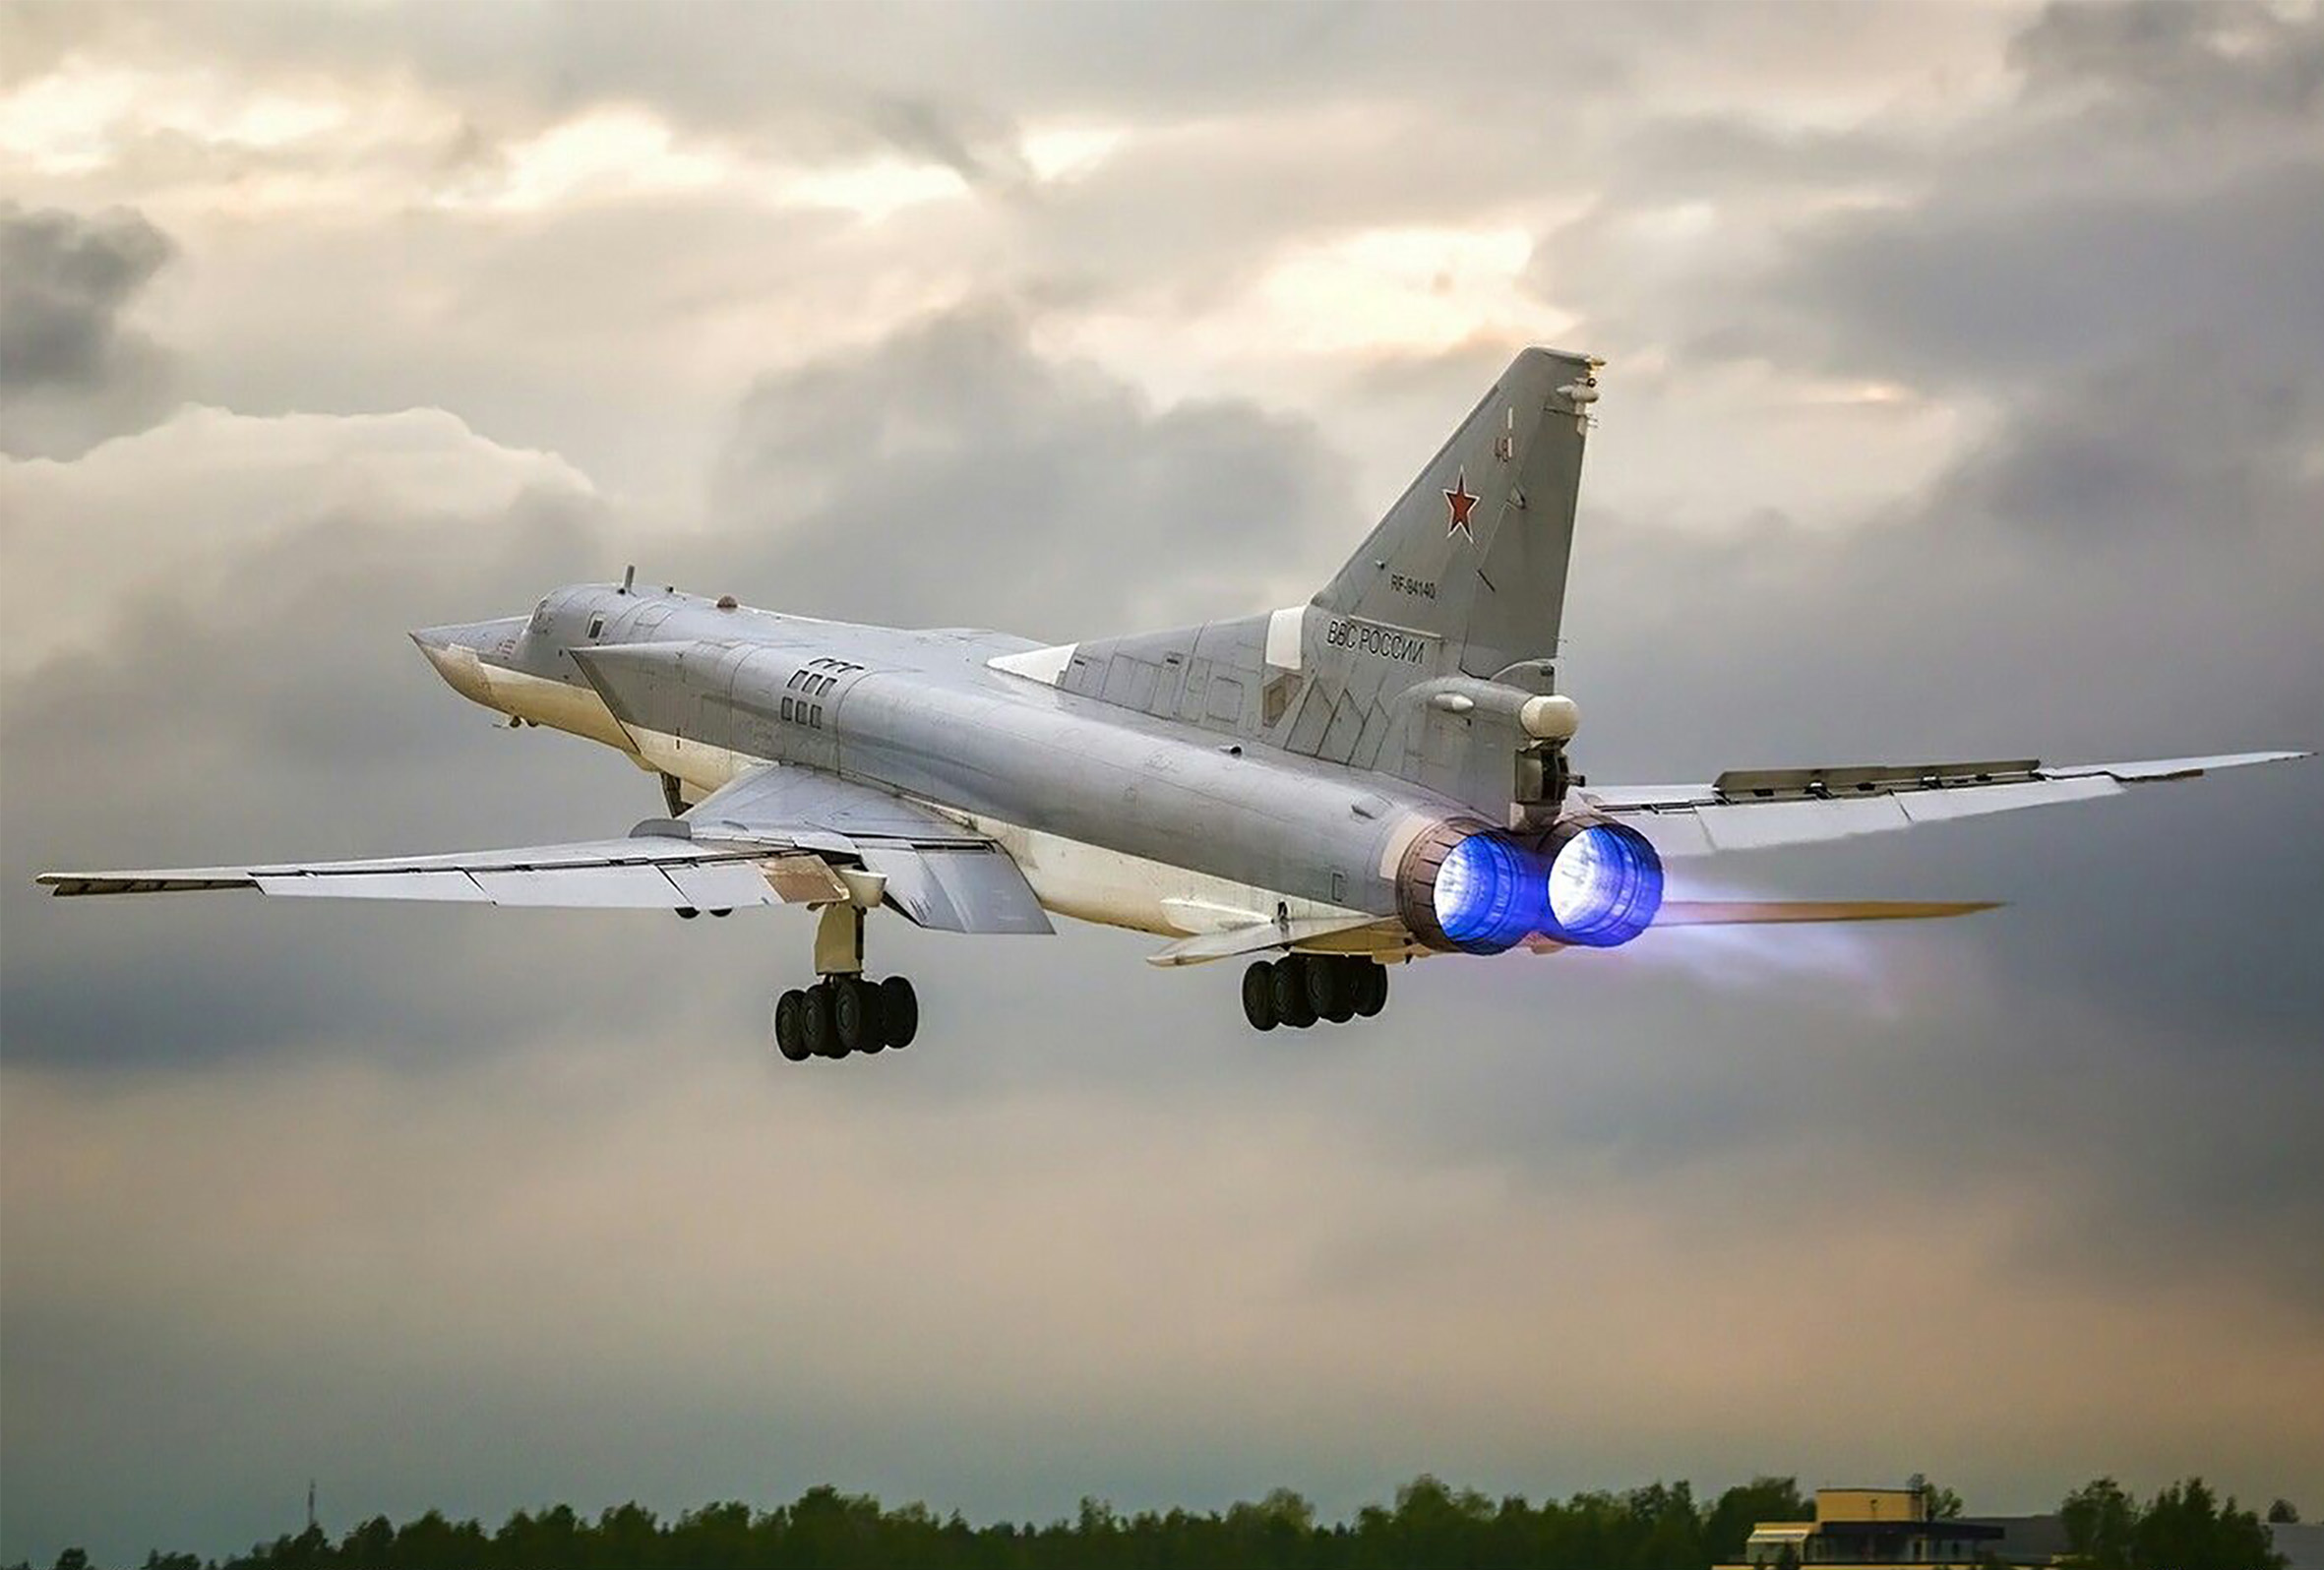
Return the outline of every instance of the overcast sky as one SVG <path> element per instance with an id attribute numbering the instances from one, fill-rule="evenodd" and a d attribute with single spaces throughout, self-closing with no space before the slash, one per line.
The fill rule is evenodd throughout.
<path id="1" fill-rule="evenodd" d="M 298 1525 L 310 1475 L 335 1530 L 368 1513 L 782 1498 L 823 1479 L 991 1516 L 1234 1499 L 1286 1483 L 1338 1513 L 1422 1470 L 1528 1494 L 1665 1479 L 1945 1479 L 1985 1510 L 2036 1509 L 2102 1470 L 2143 1487 L 2196 1470 L 2250 1498 L 2324 1498 L 2324 768 L 2295 766 L 1865 844 L 1689 868 L 1696 890 L 2007 900 L 1994 914 L 1934 929 L 1654 936 L 1621 952 L 1416 966 L 1378 1023 L 1262 1039 L 1242 1025 L 1232 968 L 1155 972 L 1134 935 L 961 940 L 877 925 L 872 962 L 919 981 L 928 1023 L 906 1056 L 791 1067 L 764 1044 L 767 1001 L 809 974 L 808 919 L 46 900 L 38 868 L 345 855 L 600 835 L 660 810 L 651 780 L 587 743 L 496 729 L 412 654 L 405 628 L 521 611 L 549 584 L 621 572 L 814 614 L 1076 637 L 1268 608 L 1312 593 L 1517 348 L 1542 341 L 1606 357 L 1565 621 L 1582 768 L 1600 782 L 1696 778 L 1724 766 L 1938 756 L 2141 757 L 2324 741 L 2324 16 L 2313 6 L 986 7 L 59 6 L 15 2 L 0 29 L 0 1557 L 228 1548 Z"/>

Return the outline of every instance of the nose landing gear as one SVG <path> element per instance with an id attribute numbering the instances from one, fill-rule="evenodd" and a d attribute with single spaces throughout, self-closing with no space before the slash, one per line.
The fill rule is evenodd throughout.
<path id="1" fill-rule="evenodd" d="M 1255 961 L 1246 971 L 1241 988 L 1246 1018 L 1253 1027 L 1263 1032 L 1282 1026 L 1303 1029 L 1319 1022 L 1344 1023 L 1355 1017 L 1375 1017 L 1384 1006 L 1387 995 L 1386 967 L 1360 956 L 1292 953 L 1272 961 Z"/>

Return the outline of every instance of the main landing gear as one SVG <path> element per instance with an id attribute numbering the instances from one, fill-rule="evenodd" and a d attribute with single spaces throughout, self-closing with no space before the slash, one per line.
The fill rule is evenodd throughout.
<path id="1" fill-rule="evenodd" d="M 909 1046 L 916 1037 L 919 1013 L 915 991 L 908 980 L 898 975 L 874 983 L 858 975 L 826 977 L 810 988 L 783 992 L 773 1008 L 772 1028 L 775 1044 L 783 1058 L 800 1062 L 812 1057 L 838 1058 L 857 1053 L 873 1055 Z"/>
<path id="2" fill-rule="evenodd" d="M 1362 956 L 1292 953 L 1272 961 L 1255 961 L 1246 970 L 1241 993 L 1248 1021 L 1256 1029 L 1267 1032 L 1278 1025 L 1305 1029 L 1318 1022 L 1343 1023 L 1355 1017 L 1375 1017 L 1384 1006 L 1387 995 L 1386 968 Z"/>
<path id="3" fill-rule="evenodd" d="M 874 983 L 863 976 L 863 908 L 851 903 L 825 907 L 816 938 L 816 967 L 822 978 L 812 988 L 784 991 L 773 1007 L 771 1022 L 774 1044 L 783 1058 L 799 1062 L 813 1057 L 836 1058 L 908 1047 L 916 1037 L 920 1011 L 912 983 L 898 975 Z"/>

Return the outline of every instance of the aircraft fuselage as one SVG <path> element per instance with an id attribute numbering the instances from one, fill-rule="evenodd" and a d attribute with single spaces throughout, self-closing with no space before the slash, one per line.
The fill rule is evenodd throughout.
<path id="1" fill-rule="evenodd" d="M 927 805 L 1003 843 L 1049 911 L 1153 934 L 1182 936 L 1251 921 L 1394 915 L 1396 861 L 1421 831 L 1474 815 L 1403 780 L 1252 747 L 1196 726 L 1075 695 L 988 665 L 1035 644 L 982 630 L 898 630 L 788 616 L 678 592 L 579 584 L 553 592 L 527 617 L 426 630 L 413 636 L 448 683 L 470 699 L 522 720 L 605 743 L 699 800 L 760 763 L 795 764 L 877 785 Z M 1344 947 L 1398 948 L 1410 938 L 1395 929 L 1349 936 Z"/>

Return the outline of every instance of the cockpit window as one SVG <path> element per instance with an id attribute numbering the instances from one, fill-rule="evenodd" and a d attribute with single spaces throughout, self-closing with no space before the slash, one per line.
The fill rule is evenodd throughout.
<path id="1" fill-rule="evenodd" d="M 587 629 L 587 636 L 593 640 L 599 637 L 604 628 L 605 618 L 603 614 L 596 614 L 590 619 Z"/>
<path id="2" fill-rule="evenodd" d="M 531 617 L 528 632 L 536 635 L 544 634 L 549 630 L 549 617 L 548 602 L 545 597 L 537 604 Z"/>

